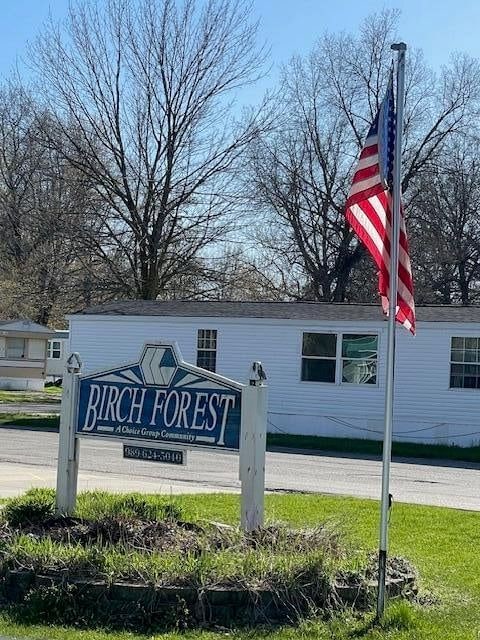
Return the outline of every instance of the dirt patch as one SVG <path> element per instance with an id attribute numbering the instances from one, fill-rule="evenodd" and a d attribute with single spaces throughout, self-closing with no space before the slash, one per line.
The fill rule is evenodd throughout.
<path id="1" fill-rule="evenodd" d="M 371 554 L 368 558 L 366 565 L 361 571 L 339 571 L 336 576 L 336 584 L 344 586 L 349 586 L 353 587 L 368 583 L 376 583 L 378 580 L 378 559 L 376 554 Z M 411 580 L 417 577 L 417 573 L 415 568 L 406 558 L 395 557 L 389 557 L 387 563 L 386 578 L 391 581 L 407 579 Z"/>
<path id="2" fill-rule="evenodd" d="M 180 523 L 164 521 L 145 521 L 116 518 L 109 518 L 97 521 L 90 521 L 73 518 L 53 518 L 45 521 L 40 525 L 31 525 L 22 527 L 21 533 L 37 539 L 43 539 L 48 538 L 55 542 L 75 544 L 86 546 L 97 545 L 101 546 L 110 545 L 116 545 L 141 551 L 156 551 L 173 550 L 195 552 L 199 547 L 199 534 L 203 536 L 203 531 L 198 528 L 192 529 L 191 525 L 184 526 Z M 9 536 L 4 530 L 3 536 Z M 3 535 L 0 531 L 0 540 Z"/>
<path id="3" fill-rule="evenodd" d="M 268 550 L 275 552 L 304 553 L 321 550 L 334 557 L 341 557 L 345 551 L 339 534 L 324 527 L 299 530 L 291 529 L 283 525 L 272 525 L 250 533 L 243 532 L 237 528 L 213 522 L 207 523 L 203 526 L 194 523 L 171 520 L 145 520 L 128 518 L 114 517 L 93 521 L 70 517 L 45 519 L 41 524 L 28 524 L 17 529 L 13 529 L 4 524 L 0 529 L 0 540 L 8 540 L 18 533 L 40 540 L 48 538 L 55 542 L 81 545 L 85 547 L 95 545 L 102 546 L 113 545 L 135 550 L 156 552 L 169 551 L 189 552 L 194 554 L 206 551 L 218 551 L 226 549 L 240 551 L 249 549 Z"/>

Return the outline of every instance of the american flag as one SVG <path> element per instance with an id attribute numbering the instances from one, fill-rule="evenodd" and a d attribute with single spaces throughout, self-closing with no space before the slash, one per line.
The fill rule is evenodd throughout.
<path id="1" fill-rule="evenodd" d="M 360 156 L 346 205 L 346 218 L 353 229 L 370 254 L 379 270 L 379 278 L 378 287 L 384 312 L 388 314 L 389 296 L 390 253 L 392 209 L 393 162 L 395 139 L 395 112 L 392 74 L 385 96 L 378 113 L 370 129 Z M 398 261 L 397 307 L 395 320 L 415 335 L 415 312 L 412 275 L 404 217 L 401 209 Z"/>

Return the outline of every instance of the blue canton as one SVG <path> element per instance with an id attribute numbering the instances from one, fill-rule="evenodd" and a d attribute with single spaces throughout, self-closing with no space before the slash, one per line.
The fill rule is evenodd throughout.
<path id="1" fill-rule="evenodd" d="M 386 94 L 380 108 L 378 116 L 378 149 L 380 174 L 382 181 L 386 187 L 392 188 L 393 182 L 394 149 L 395 143 L 395 111 L 393 85 L 393 73 L 389 81 Z"/>

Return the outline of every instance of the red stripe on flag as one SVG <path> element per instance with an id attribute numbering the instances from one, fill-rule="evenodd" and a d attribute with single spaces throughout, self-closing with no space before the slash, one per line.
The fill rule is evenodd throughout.
<path id="1" fill-rule="evenodd" d="M 378 146 L 379 145 L 375 144 L 374 145 L 366 146 L 363 148 L 360 154 L 360 160 L 374 155 L 378 153 Z"/>
<path id="2" fill-rule="evenodd" d="M 373 177 L 377 175 L 379 176 L 379 168 L 377 163 L 368 167 L 358 170 L 355 174 L 354 178 L 354 182 L 357 183 L 362 181 Z M 379 180 L 380 183 L 380 177 Z"/>
<path id="3" fill-rule="evenodd" d="M 369 167 L 357 170 L 353 177 L 352 188 L 346 203 L 346 219 L 371 256 L 379 271 L 378 276 L 378 290 L 381 297 L 384 310 L 388 312 L 389 281 L 390 275 L 390 239 L 392 214 L 391 209 L 391 194 L 381 183 L 357 193 L 352 193 L 353 188 L 361 182 L 379 174 L 380 168 L 378 162 Z M 413 293 L 413 282 L 410 263 L 407 237 L 404 229 L 403 210 L 399 237 L 398 282 L 396 320 L 414 334 L 415 330 L 415 313 Z M 379 153 L 378 144 L 370 144 L 361 151 L 360 159 L 367 158 Z M 371 202 L 376 197 L 375 206 Z"/>
<path id="4" fill-rule="evenodd" d="M 346 207 L 349 208 L 353 204 L 358 204 L 363 201 L 367 200 L 373 197 L 373 196 L 377 196 L 384 192 L 384 186 L 379 182 L 379 183 L 363 191 L 354 194 L 350 196 L 347 200 Z"/>

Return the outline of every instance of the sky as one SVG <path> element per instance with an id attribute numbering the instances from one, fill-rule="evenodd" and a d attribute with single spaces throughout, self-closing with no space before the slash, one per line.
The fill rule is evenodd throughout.
<path id="1" fill-rule="evenodd" d="M 480 0 L 398 0 L 394 2 L 371 0 L 253 0 L 254 12 L 260 20 L 260 35 L 271 48 L 272 82 L 276 77 L 278 67 L 296 53 L 304 54 L 310 51 L 316 40 L 323 32 L 354 31 L 367 15 L 383 8 L 398 8 L 401 12 L 399 36 L 410 46 L 423 49 L 427 62 L 435 68 L 448 61 L 449 55 L 455 51 L 464 51 L 480 59 L 480 39 L 477 34 L 480 21 Z M 25 56 L 27 45 L 41 30 L 50 13 L 54 19 L 62 20 L 67 14 L 68 0 L 0 0 L 2 11 L 0 26 L 0 76 L 7 77 L 15 64 Z"/>

